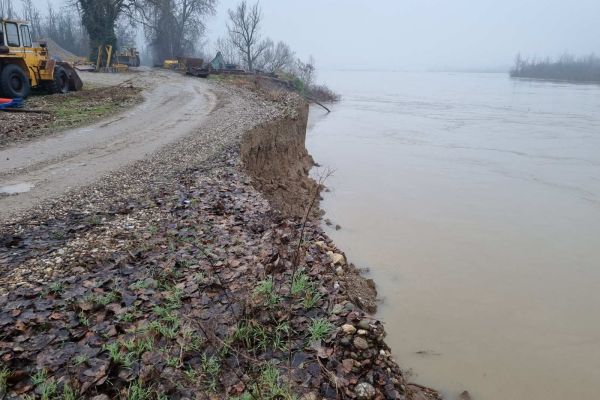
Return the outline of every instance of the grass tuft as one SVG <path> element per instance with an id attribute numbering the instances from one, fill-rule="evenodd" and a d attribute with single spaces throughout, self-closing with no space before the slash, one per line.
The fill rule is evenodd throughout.
<path id="1" fill-rule="evenodd" d="M 312 342 L 316 341 L 320 341 L 324 339 L 333 331 L 334 327 L 329 321 L 323 318 L 313 319 L 311 324 L 309 328 L 309 340 Z"/>

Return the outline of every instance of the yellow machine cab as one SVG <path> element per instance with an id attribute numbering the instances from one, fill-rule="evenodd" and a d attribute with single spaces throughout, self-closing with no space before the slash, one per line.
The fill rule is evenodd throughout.
<path id="1" fill-rule="evenodd" d="M 31 88 L 41 88 L 53 93 L 65 93 L 82 89 L 82 82 L 74 68 L 68 63 L 52 59 L 44 42 L 36 43 L 32 41 L 30 25 L 27 21 L 0 19 L 0 96 L 10 98 L 26 98 L 29 94 Z"/>

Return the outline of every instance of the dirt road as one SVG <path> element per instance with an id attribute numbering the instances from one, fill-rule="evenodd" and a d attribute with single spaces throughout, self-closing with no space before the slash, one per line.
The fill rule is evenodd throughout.
<path id="1" fill-rule="evenodd" d="M 93 82 L 101 78 L 105 82 L 116 84 L 131 78 L 133 84 L 144 88 L 145 101 L 134 108 L 93 125 L 64 132 L 60 135 L 5 149 L 0 151 L 0 218 L 25 210 L 45 200 L 61 194 L 67 190 L 89 184 L 98 178 L 131 162 L 142 159 L 168 143 L 192 132 L 199 127 L 217 101 L 203 80 L 190 78 L 167 71 L 148 70 L 135 75 L 84 75 L 82 79 Z"/>

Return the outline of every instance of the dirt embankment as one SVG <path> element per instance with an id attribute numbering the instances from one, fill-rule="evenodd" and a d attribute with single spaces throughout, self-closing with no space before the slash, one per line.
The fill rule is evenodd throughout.
<path id="1" fill-rule="evenodd" d="M 219 98 L 218 104 L 198 130 L 150 157 L 112 174 L 88 188 L 73 190 L 64 197 L 42 205 L 29 215 L 0 223 L 0 397 L 126 399 L 192 398 L 203 399 L 397 399 L 420 400 L 437 397 L 434 393 L 408 384 L 385 342 L 383 325 L 366 312 L 375 293 L 320 228 L 319 221 L 299 218 L 315 185 L 306 174 L 311 162 L 305 148 L 306 106 L 288 95 L 274 101 L 243 91 L 212 87 Z M 359 281 L 371 289 L 356 291 Z M 255 188 L 264 188 L 266 196 Z"/>
<path id="2" fill-rule="evenodd" d="M 275 207 L 287 214 L 303 217 L 316 189 L 316 182 L 309 178 L 308 174 L 314 163 L 305 146 L 306 132 L 308 117 L 308 105 L 298 99 L 291 113 L 283 118 L 261 124 L 250 130 L 244 137 L 241 144 L 241 158 L 244 168 L 254 179 L 254 183 L 269 199 Z"/>
<path id="3" fill-rule="evenodd" d="M 375 313 L 377 308 L 377 293 L 374 281 L 363 276 L 358 268 L 348 262 L 346 257 L 319 228 L 319 212 L 310 212 L 311 207 L 319 210 L 318 200 L 323 187 L 308 175 L 315 163 L 305 147 L 309 108 L 307 103 L 298 98 L 291 112 L 276 120 L 260 124 L 247 132 L 242 140 L 240 157 L 245 170 L 253 179 L 253 183 L 269 200 L 271 205 L 286 215 L 304 220 L 308 217 L 309 233 L 320 237 L 315 244 L 330 257 L 330 267 L 324 274 L 322 281 L 334 278 L 333 292 L 328 293 L 332 300 L 340 301 L 331 311 L 340 314 L 347 319 L 341 329 L 342 334 L 337 336 L 336 347 L 343 350 L 334 355 L 332 365 L 340 362 L 353 372 L 364 368 L 363 373 L 371 367 L 372 371 L 366 373 L 367 381 L 360 382 L 359 373 L 350 378 L 340 378 L 337 393 L 338 398 L 375 398 L 398 399 L 402 396 L 390 382 L 398 381 L 405 397 L 417 400 L 436 399 L 440 396 L 434 390 L 406 383 L 394 361 L 387 378 L 381 377 L 382 381 L 388 383 L 383 387 L 373 384 L 372 374 L 379 374 L 381 365 L 390 366 L 389 362 L 379 359 L 377 353 L 388 354 L 389 348 L 382 342 L 385 332 L 380 322 L 370 319 L 362 312 Z M 363 339 L 375 353 L 362 357 L 356 354 L 357 340 Z M 379 336 L 372 342 L 370 336 L 375 325 Z M 361 320 L 360 315 L 367 318 L 371 323 Z M 359 366 L 356 362 L 357 358 L 361 361 Z"/>

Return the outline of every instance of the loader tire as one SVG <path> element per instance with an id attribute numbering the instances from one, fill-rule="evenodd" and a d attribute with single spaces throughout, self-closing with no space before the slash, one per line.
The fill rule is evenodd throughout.
<path id="1" fill-rule="evenodd" d="M 28 78 L 22 68 L 14 64 L 7 64 L 2 70 L 0 74 L 0 91 L 2 95 L 8 98 L 25 98 L 29 96 L 30 90 L 30 83 Z"/>
<path id="2" fill-rule="evenodd" d="M 49 91 L 53 94 L 65 94 L 69 92 L 69 80 L 68 75 L 64 68 L 60 66 L 56 66 L 54 69 L 54 79 L 50 82 L 49 87 Z"/>

